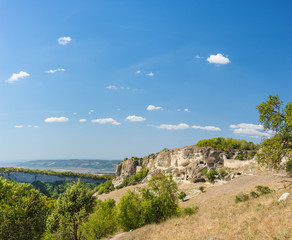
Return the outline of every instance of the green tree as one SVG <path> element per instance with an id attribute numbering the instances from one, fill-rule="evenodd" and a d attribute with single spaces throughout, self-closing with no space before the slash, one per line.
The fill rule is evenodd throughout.
<path id="1" fill-rule="evenodd" d="M 45 232 L 46 222 L 47 217 L 49 209 L 46 204 L 46 197 L 42 197 L 39 192 L 30 185 L 29 184 L 15 183 L 10 182 L 1 178 L 0 179 L 0 239 L 10 240 L 23 239 L 23 240 L 40 239 L 41 235 Z"/>
<path id="2" fill-rule="evenodd" d="M 114 233 L 117 229 L 118 224 L 117 223 L 117 211 L 116 204 L 115 200 L 111 199 L 108 199 L 103 202 L 99 200 L 99 201 L 93 214 L 90 215 L 88 221 L 83 226 L 82 230 L 87 240 L 93 240 L 102 238 Z"/>
<path id="3" fill-rule="evenodd" d="M 259 120 L 263 125 L 265 130 L 269 130 L 270 132 L 274 133 L 274 136 L 266 140 L 261 144 L 261 148 L 257 156 L 259 164 L 274 168 L 278 168 L 283 158 L 286 157 L 291 160 L 292 156 L 292 102 L 288 102 L 285 107 L 277 94 L 275 96 L 269 95 L 267 101 L 257 105 L 257 109 L 259 113 Z"/>
<path id="4" fill-rule="evenodd" d="M 81 224 L 87 220 L 89 214 L 93 212 L 96 201 L 92 191 L 88 191 L 83 185 L 80 181 L 79 181 L 72 186 L 72 187 L 67 189 L 65 193 L 61 194 L 56 203 L 55 209 L 48 219 L 47 224 L 47 228 L 49 233 L 57 239 L 70 240 L 79 240 L 82 238 L 80 228 Z"/>

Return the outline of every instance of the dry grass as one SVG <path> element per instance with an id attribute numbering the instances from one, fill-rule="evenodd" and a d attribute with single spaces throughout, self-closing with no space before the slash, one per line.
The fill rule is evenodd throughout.
<path id="1" fill-rule="evenodd" d="M 292 239 L 292 201 L 291 196 L 285 201 L 278 203 L 277 200 L 285 190 L 280 190 L 282 185 L 281 178 L 270 173 L 266 173 L 255 176 L 243 176 L 225 185 L 214 187 L 208 187 L 204 193 L 180 205 L 183 207 L 199 206 L 199 211 L 194 215 L 182 218 L 174 218 L 160 224 L 152 224 L 133 231 L 116 236 L 114 240 L 126 240 L 137 239 L 142 240 L 155 239 L 159 240 L 174 239 L 193 239 L 191 240 L 211 239 L 216 237 L 220 239 L 242 239 L 246 240 L 259 239 Z M 277 191 L 267 195 L 241 203 L 235 203 L 235 195 L 241 192 L 249 193 L 258 185 L 265 185 Z M 188 190 L 188 187 L 184 186 L 184 190 Z"/>

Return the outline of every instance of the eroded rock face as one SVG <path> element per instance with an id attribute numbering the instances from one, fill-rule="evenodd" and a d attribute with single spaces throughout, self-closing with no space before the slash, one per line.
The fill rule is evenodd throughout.
<path id="1" fill-rule="evenodd" d="M 161 152 L 155 155 L 151 155 L 147 157 L 144 157 L 142 163 L 138 162 L 138 160 L 130 159 L 125 161 L 118 164 L 116 168 L 116 182 L 121 182 L 124 178 L 132 175 L 142 168 L 138 167 L 141 163 L 143 169 L 149 168 L 148 180 L 152 176 L 162 173 L 171 173 L 176 180 L 185 180 L 205 177 L 200 175 L 203 168 L 209 168 L 218 169 L 222 168 L 224 163 L 224 159 L 230 158 L 233 154 L 219 149 L 215 149 L 208 147 L 187 146 L 185 147 L 167 150 Z"/>

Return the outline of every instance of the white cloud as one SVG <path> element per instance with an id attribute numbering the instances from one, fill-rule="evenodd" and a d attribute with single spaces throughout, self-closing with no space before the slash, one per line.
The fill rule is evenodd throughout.
<path id="1" fill-rule="evenodd" d="M 58 38 L 58 43 L 61 45 L 65 45 L 69 43 L 72 39 L 71 37 L 62 37 Z"/>
<path id="2" fill-rule="evenodd" d="M 151 111 L 156 110 L 162 110 L 162 107 L 157 107 L 153 105 L 149 105 L 147 108 L 147 110 Z"/>
<path id="3" fill-rule="evenodd" d="M 118 87 L 113 85 L 110 85 L 106 87 L 107 89 L 116 90 L 118 89 Z"/>
<path id="4" fill-rule="evenodd" d="M 90 114 L 91 114 L 95 111 L 93 110 L 91 110 L 87 113 Z"/>
<path id="5" fill-rule="evenodd" d="M 69 120 L 69 118 L 65 117 L 48 117 L 50 118 L 46 118 L 44 121 L 48 123 L 57 122 L 68 122 Z"/>
<path id="6" fill-rule="evenodd" d="M 160 124 L 162 125 L 157 126 L 157 128 L 171 130 L 181 130 L 188 129 L 189 127 L 189 125 L 184 123 L 181 123 L 177 125 L 164 124 Z"/>
<path id="7" fill-rule="evenodd" d="M 139 74 L 143 73 L 142 72 L 141 70 L 138 70 L 134 73 Z"/>
<path id="8" fill-rule="evenodd" d="M 64 72 L 66 70 L 62 68 L 57 68 L 59 69 L 51 69 L 47 71 L 44 72 L 48 73 L 52 73 L 50 74 L 55 73 L 59 71 L 60 72 Z"/>
<path id="9" fill-rule="evenodd" d="M 153 74 L 155 73 L 151 72 L 145 75 L 152 77 L 155 75 Z"/>
<path id="10" fill-rule="evenodd" d="M 185 112 L 190 112 L 189 109 L 185 108 L 187 109 L 184 109 Z"/>
<path id="11" fill-rule="evenodd" d="M 86 122 L 88 120 L 86 119 L 80 119 L 79 122 Z"/>
<path id="12" fill-rule="evenodd" d="M 6 82 L 11 83 L 18 81 L 18 80 L 23 78 L 26 77 L 30 76 L 30 74 L 26 72 L 22 71 L 18 72 L 20 73 L 13 73 L 9 79 L 7 80 L 6 81 Z"/>
<path id="13" fill-rule="evenodd" d="M 35 125 L 34 126 L 30 125 L 26 126 L 29 128 L 39 128 L 39 126 Z"/>
<path id="14" fill-rule="evenodd" d="M 212 126 L 205 126 L 205 127 L 193 125 L 191 128 L 204 130 L 211 131 L 220 131 L 222 130 L 218 127 Z"/>
<path id="15" fill-rule="evenodd" d="M 199 59 L 201 59 L 204 58 L 198 55 L 194 58 Z"/>
<path id="16" fill-rule="evenodd" d="M 121 124 L 112 118 L 103 118 L 99 119 L 91 120 L 92 123 L 98 123 L 103 124 L 110 123 L 114 125 L 119 125 Z"/>
<path id="17" fill-rule="evenodd" d="M 36 125 L 34 126 L 32 127 L 34 128 L 38 128 L 40 127 Z"/>
<path id="18" fill-rule="evenodd" d="M 233 125 L 233 124 L 229 126 L 232 130 L 234 134 L 245 135 L 251 135 L 251 137 L 257 138 L 261 136 L 262 137 L 270 137 L 274 134 L 276 134 L 272 131 L 264 131 L 264 127 L 261 125 L 252 124 L 246 123 L 241 123 L 239 124 Z"/>
<path id="19" fill-rule="evenodd" d="M 139 122 L 147 120 L 146 119 L 146 118 L 139 116 L 131 115 L 133 116 L 129 116 L 125 119 L 133 122 Z"/>
<path id="20" fill-rule="evenodd" d="M 24 126 L 22 125 L 15 125 L 15 128 L 24 128 Z"/>
<path id="21" fill-rule="evenodd" d="M 210 55 L 207 59 L 207 60 L 209 63 L 222 64 L 226 64 L 230 63 L 230 62 L 229 58 L 225 57 L 220 53 L 216 54 L 218 55 Z"/>

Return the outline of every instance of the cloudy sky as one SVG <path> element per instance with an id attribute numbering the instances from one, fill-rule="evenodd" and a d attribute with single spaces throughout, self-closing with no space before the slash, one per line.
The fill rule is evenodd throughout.
<path id="1" fill-rule="evenodd" d="M 258 114 L 255 107 L 271 94 L 278 94 L 284 102 L 292 101 L 292 29 L 292 2 L 286 1 L 203 1 L 111 0 L 65 1 L 1 0 L 0 5 L 0 138 L 1 160 L 88 158 L 93 159 L 121 159 L 132 156 L 142 156 L 157 152 L 166 147 L 171 148 L 195 144 L 200 139 L 220 136 L 244 139 L 257 142 L 263 137 L 269 137 L 272 132 L 264 132 L 258 121 Z"/>

